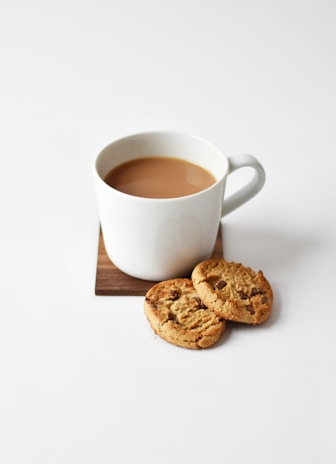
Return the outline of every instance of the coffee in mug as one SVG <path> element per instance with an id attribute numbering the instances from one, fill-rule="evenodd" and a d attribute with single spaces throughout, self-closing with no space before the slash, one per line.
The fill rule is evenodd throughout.
<path id="1" fill-rule="evenodd" d="M 201 191 L 209 187 L 216 182 L 215 177 L 208 170 L 188 161 L 176 158 L 164 157 L 145 157 L 125 162 L 109 171 L 103 180 L 112 187 L 127 194 L 149 198 L 175 198 L 193 194 Z"/>

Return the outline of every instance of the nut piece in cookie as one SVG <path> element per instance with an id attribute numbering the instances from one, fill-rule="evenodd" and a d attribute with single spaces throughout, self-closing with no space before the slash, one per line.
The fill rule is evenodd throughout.
<path id="1" fill-rule="evenodd" d="M 215 313 L 207 308 L 199 297 L 192 283 L 191 279 L 181 278 L 160 282 L 149 289 L 145 296 L 144 309 L 147 318 L 154 332 L 166 341 L 175 345 L 182 347 L 195 349 L 208 348 L 216 343 L 225 329 L 225 321 L 220 319 Z"/>
<path id="2" fill-rule="evenodd" d="M 262 271 L 256 272 L 240 263 L 228 262 L 223 259 L 217 259 L 213 258 L 197 264 L 192 273 L 192 279 L 194 286 L 202 301 L 208 308 L 212 310 L 221 318 L 228 320 L 255 325 L 264 322 L 268 317 L 271 311 L 273 300 L 273 295 L 271 286 L 264 276 Z"/>

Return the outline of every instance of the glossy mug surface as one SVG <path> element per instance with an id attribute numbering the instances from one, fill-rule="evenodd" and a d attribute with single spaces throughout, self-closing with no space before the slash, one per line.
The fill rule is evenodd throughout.
<path id="1" fill-rule="evenodd" d="M 265 172 L 259 161 L 251 155 L 244 154 L 227 157 L 218 147 L 199 137 L 175 132 L 152 132 L 132 135 L 113 142 L 101 151 L 96 159 L 94 173 L 99 215 L 106 252 L 113 263 L 123 272 L 137 278 L 155 281 L 189 275 L 193 267 L 199 262 L 209 257 L 213 250 L 221 218 L 250 199 L 260 191 L 265 181 Z M 123 192 L 109 185 L 106 178 L 109 173 L 123 164 L 145 158 L 172 158 L 196 165 L 209 173 L 213 180 L 208 187 L 187 195 L 161 198 L 146 197 Z M 241 167 L 250 167 L 254 169 L 254 177 L 240 189 L 228 198 L 224 198 L 225 186 L 228 175 Z M 174 177 L 169 180 L 174 186 Z"/>

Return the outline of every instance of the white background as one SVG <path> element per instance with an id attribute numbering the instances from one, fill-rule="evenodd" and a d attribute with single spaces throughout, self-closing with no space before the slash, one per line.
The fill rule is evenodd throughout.
<path id="1" fill-rule="evenodd" d="M 336 252 L 335 183 L 336 71 L 336 3 L 332 0 L 163 0 L 68 0 L 48 1 L 0 0 L 0 439 L 0 464 L 219 463 L 249 464 L 334 463 L 336 459 L 335 430 L 336 402 L 336 301 L 335 268 Z M 227 154 L 250 152 L 259 158 L 266 170 L 267 182 L 256 198 L 228 216 L 223 224 L 225 257 L 264 271 L 274 289 L 275 299 L 272 317 L 260 328 L 230 326 L 220 343 L 213 349 L 195 352 L 170 345 L 154 335 L 143 314 L 143 297 L 95 297 L 94 290 L 97 251 L 98 219 L 91 169 L 96 154 L 112 140 L 134 132 L 160 129 L 195 133 L 221 146 Z"/>

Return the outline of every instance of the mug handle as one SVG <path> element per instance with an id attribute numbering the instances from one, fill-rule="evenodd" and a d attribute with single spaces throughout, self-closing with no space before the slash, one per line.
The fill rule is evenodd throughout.
<path id="1" fill-rule="evenodd" d="M 228 158 L 229 164 L 229 174 L 230 174 L 243 167 L 249 167 L 255 170 L 253 178 L 244 186 L 236 192 L 231 195 L 226 199 L 224 199 L 222 210 L 222 218 L 242 205 L 256 195 L 262 188 L 265 182 L 265 173 L 264 169 L 258 160 L 254 156 L 247 154 L 239 154 L 237 155 L 233 155 Z"/>

